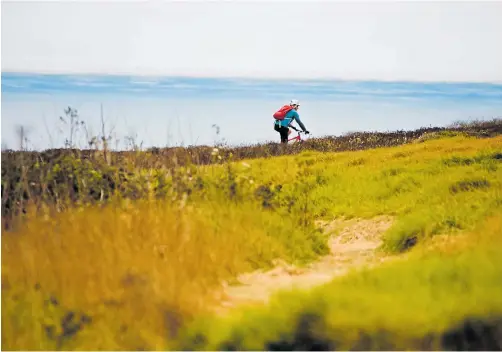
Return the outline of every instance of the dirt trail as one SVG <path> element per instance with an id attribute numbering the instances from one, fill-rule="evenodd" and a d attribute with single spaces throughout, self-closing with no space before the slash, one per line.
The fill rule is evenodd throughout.
<path id="1" fill-rule="evenodd" d="M 224 313 L 237 306 L 244 305 L 261 304 L 266 303 L 271 295 L 277 291 L 295 288 L 305 289 L 328 282 L 335 277 L 345 274 L 350 270 L 364 266 L 367 267 L 377 265 L 391 258 L 375 251 L 381 243 L 381 236 L 392 224 L 392 218 L 385 216 L 381 216 L 367 220 L 356 219 L 348 220 L 337 220 L 330 222 L 318 222 L 317 225 L 329 234 L 333 234 L 329 242 L 330 254 L 304 268 L 297 268 L 293 266 L 278 262 L 274 269 L 264 272 L 260 270 L 240 275 L 237 279 L 240 285 L 233 286 L 225 285 L 219 305 L 215 309 L 217 313 Z"/>

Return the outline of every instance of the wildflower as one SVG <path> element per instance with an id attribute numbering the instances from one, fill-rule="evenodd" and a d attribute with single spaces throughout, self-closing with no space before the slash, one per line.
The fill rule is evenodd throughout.
<path id="1" fill-rule="evenodd" d="M 251 167 L 248 163 L 244 162 L 241 163 L 244 167 L 249 168 Z"/>

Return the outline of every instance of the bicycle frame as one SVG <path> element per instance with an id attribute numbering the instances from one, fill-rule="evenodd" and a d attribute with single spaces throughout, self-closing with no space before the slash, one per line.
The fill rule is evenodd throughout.
<path id="1" fill-rule="evenodd" d="M 288 126 L 291 128 L 296 131 L 297 131 L 297 135 L 295 137 L 289 138 L 288 139 L 288 143 L 290 142 L 295 143 L 299 143 L 303 142 L 303 138 L 302 140 L 301 135 L 303 132 L 297 129 L 292 126 Z"/>

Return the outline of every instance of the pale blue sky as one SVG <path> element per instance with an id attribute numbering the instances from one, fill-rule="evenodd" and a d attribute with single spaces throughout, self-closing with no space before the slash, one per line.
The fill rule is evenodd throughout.
<path id="1" fill-rule="evenodd" d="M 334 2 L 309 0 L 292 2 L 282 1 L 198 1 L 131 1 L 127 2 L 107 1 L 2 2 L 2 70 L 32 72 L 80 72 L 173 75 L 360 79 L 442 81 L 479 81 L 502 82 L 502 48 L 500 44 L 502 29 L 502 2 L 410 2 L 402 1 Z"/>

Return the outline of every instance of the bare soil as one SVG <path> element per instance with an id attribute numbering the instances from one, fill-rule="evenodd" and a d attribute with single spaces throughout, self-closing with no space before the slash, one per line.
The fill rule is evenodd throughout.
<path id="1" fill-rule="evenodd" d="M 352 270 L 364 267 L 372 267 L 393 258 L 377 250 L 381 243 L 382 234 L 392 225 L 393 219 L 387 216 L 380 216 L 372 219 L 354 219 L 346 220 L 340 219 L 329 222 L 325 221 L 320 221 L 316 224 L 327 233 L 332 235 L 329 242 L 330 254 L 323 257 L 319 260 L 303 268 L 296 267 L 280 261 L 276 261 L 276 265 L 273 269 L 266 271 L 260 270 L 240 275 L 237 279 L 239 285 L 229 285 L 224 283 L 219 302 L 215 309 L 217 313 L 224 313 L 235 307 L 243 305 L 265 304 L 273 294 L 280 290 L 301 289 L 308 289 L 329 282 L 334 278 L 345 274 Z"/>

